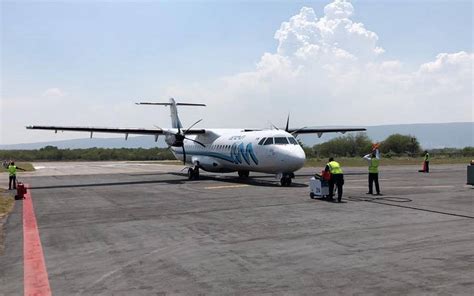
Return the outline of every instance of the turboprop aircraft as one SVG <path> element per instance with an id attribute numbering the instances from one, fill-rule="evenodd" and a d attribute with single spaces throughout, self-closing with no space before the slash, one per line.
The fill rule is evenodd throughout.
<path id="1" fill-rule="evenodd" d="M 96 133 L 116 133 L 125 134 L 125 140 L 131 134 L 154 136 L 157 142 L 159 135 L 164 135 L 165 139 L 176 159 L 183 161 L 184 165 L 189 164 L 188 177 L 191 180 L 199 178 L 199 170 L 225 173 L 237 171 L 240 178 L 247 178 L 250 171 L 275 174 L 280 181 L 282 186 L 290 186 L 294 176 L 294 172 L 303 167 L 305 160 L 305 154 L 295 137 L 300 134 L 314 133 L 320 137 L 323 133 L 340 132 L 365 131 L 365 128 L 289 128 L 289 116 L 287 120 L 285 129 L 276 128 L 266 129 L 192 129 L 201 119 L 188 128 L 184 129 L 178 116 L 177 106 L 205 106 L 204 104 L 184 103 L 176 103 L 172 97 L 168 103 L 161 103 L 141 102 L 135 104 L 142 105 L 161 105 L 170 107 L 172 128 L 166 129 L 159 128 L 153 129 L 113 128 L 83 127 L 51 126 L 27 126 L 28 129 L 63 131 L 70 131 L 89 132 L 91 138 Z"/>

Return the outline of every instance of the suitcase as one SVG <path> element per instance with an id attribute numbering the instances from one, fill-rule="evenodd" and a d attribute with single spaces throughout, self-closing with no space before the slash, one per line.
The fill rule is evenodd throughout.
<path id="1" fill-rule="evenodd" d="M 18 182 L 17 185 L 17 196 L 16 194 L 15 199 L 20 200 L 25 199 L 25 195 L 27 192 L 27 188 L 25 186 L 22 182 Z"/>

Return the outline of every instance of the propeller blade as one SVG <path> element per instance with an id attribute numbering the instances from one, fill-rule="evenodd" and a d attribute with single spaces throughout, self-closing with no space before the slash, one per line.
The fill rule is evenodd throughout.
<path id="1" fill-rule="evenodd" d="M 274 129 L 279 130 L 279 128 L 273 124 L 274 123 L 269 122 Z"/>
<path id="2" fill-rule="evenodd" d="M 296 130 L 290 133 L 292 134 L 292 135 L 300 131 L 301 130 L 305 129 L 306 128 L 308 127 L 303 127 L 301 128 Z"/>
<path id="3" fill-rule="evenodd" d="M 187 140 L 192 141 L 204 147 L 206 147 L 204 144 L 196 140 L 185 137 L 183 137 Z"/>
<path id="4" fill-rule="evenodd" d="M 197 121 L 193 124 L 187 129 L 182 133 L 185 134 L 190 130 L 190 129 L 203 120 L 204 119 L 201 119 Z"/>
<path id="5" fill-rule="evenodd" d="M 285 131 L 288 132 L 289 128 L 289 124 L 290 114 L 288 113 L 287 121 L 286 124 Z"/>
<path id="6" fill-rule="evenodd" d="M 184 145 L 182 146 L 183 156 L 183 165 L 186 165 L 186 154 Z"/>

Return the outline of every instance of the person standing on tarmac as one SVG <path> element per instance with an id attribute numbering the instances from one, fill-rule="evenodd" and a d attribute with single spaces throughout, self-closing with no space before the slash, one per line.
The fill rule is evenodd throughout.
<path id="1" fill-rule="evenodd" d="M 368 163 L 368 185 L 369 191 L 365 194 L 373 194 L 373 183 L 375 183 L 376 193 L 376 195 L 381 195 L 380 190 L 378 178 L 378 174 L 379 170 L 378 171 L 380 156 L 379 149 L 375 149 L 371 154 L 368 154 L 363 157 Z"/>
<path id="2" fill-rule="evenodd" d="M 338 202 L 341 202 L 343 191 L 343 186 L 344 182 L 343 173 L 342 169 L 339 163 L 335 161 L 333 157 L 330 157 L 328 163 L 325 168 L 325 171 L 331 173 L 331 177 L 329 181 L 329 199 L 333 201 L 334 189 L 335 184 L 337 187 L 338 198 Z"/>
<path id="3" fill-rule="evenodd" d="M 12 161 L 8 167 L 7 169 L 9 173 L 9 190 L 12 190 L 12 182 L 13 184 L 13 189 L 16 189 L 16 175 L 17 169 L 20 170 L 25 171 L 25 170 L 21 168 L 16 166 L 14 162 Z"/>
<path id="4" fill-rule="evenodd" d="M 425 173 L 429 173 L 429 167 L 430 155 L 427 150 L 426 152 L 425 150 L 424 161 L 424 171 Z"/>

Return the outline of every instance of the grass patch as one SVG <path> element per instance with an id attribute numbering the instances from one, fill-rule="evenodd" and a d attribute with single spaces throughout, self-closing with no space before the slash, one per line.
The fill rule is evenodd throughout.
<path id="1" fill-rule="evenodd" d="M 21 168 L 25 170 L 26 171 L 35 171 L 34 167 L 31 163 L 25 162 L 15 162 L 15 164 L 16 166 Z M 7 168 L 4 168 L 0 163 L 0 172 L 7 172 Z M 21 170 L 17 170 L 17 174 L 22 172 Z"/>
<path id="2" fill-rule="evenodd" d="M 2 218 L 8 214 L 13 208 L 14 202 L 14 198 L 11 193 L 4 189 L 0 189 L 0 218 Z"/>
<path id="3" fill-rule="evenodd" d="M 418 165 L 421 167 L 424 160 L 423 156 L 419 158 L 403 157 L 382 158 L 380 164 L 381 166 L 400 165 Z M 430 161 L 430 165 L 443 164 L 464 164 L 468 165 L 473 157 L 443 157 L 433 157 Z M 363 167 L 367 166 L 367 161 L 361 158 L 342 157 L 340 158 L 334 158 L 344 167 Z M 313 158 L 311 159 L 307 159 L 305 165 L 307 167 L 319 167 L 323 168 L 327 163 L 329 159 L 317 159 Z"/>

